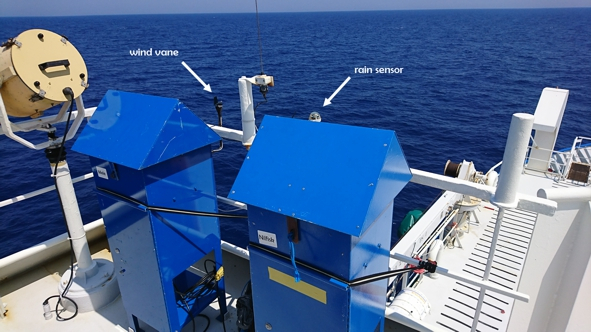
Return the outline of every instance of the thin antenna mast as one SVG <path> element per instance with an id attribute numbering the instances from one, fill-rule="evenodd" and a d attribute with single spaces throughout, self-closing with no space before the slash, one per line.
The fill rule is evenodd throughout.
<path id="1" fill-rule="evenodd" d="M 256 0 L 255 1 L 256 12 L 257 24 L 258 37 L 259 47 L 260 62 L 261 68 L 261 75 L 264 75 L 263 62 L 262 45 L 260 29 L 260 25 L 258 9 L 258 1 Z"/>

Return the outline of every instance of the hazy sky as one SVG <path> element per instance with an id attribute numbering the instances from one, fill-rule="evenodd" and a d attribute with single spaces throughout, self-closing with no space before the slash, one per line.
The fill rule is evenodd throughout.
<path id="1" fill-rule="evenodd" d="M 0 0 L 0 16 L 52 16 L 85 15 L 138 14 L 179 13 L 222 13 L 255 12 L 254 0 L 105 0 Z M 258 0 L 259 12 L 297 12 L 322 11 L 396 10 L 421 9 L 462 9 L 485 8 L 544 8 L 567 7 L 591 7 L 591 0 L 447 0 L 340 0 Z"/>

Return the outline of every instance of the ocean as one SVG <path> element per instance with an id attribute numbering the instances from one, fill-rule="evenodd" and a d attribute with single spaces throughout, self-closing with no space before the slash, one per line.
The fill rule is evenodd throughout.
<path id="1" fill-rule="evenodd" d="M 448 159 L 473 161 L 477 169 L 485 172 L 501 160 L 512 113 L 533 113 L 543 87 L 558 87 L 571 90 L 556 147 L 569 147 L 576 135 L 591 136 L 591 9 L 524 9 L 520 10 L 449 10 L 303 13 L 262 13 L 260 17 L 264 72 L 275 77 L 275 85 L 267 94 L 268 102 L 257 109 L 257 124 L 265 114 L 306 119 L 312 111 L 320 112 L 322 121 L 395 130 L 410 167 L 440 173 Z M 178 98 L 208 124 L 218 122 L 212 98 L 216 96 L 224 102 L 224 126 L 241 129 L 237 80 L 242 76 L 253 76 L 261 72 L 256 18 L 253 14 L 206 14 L 17 18 L 0 18 L 0 40 L 4 41 L 30 28 L 48 29 L 68 37 L 86 60 L 90 86 L 83 95 L 86 107 L 96 106 L 107 90 L 112 89 Z M 55 191 L 0 209 L 0 258 L 66 232 Z M 0 201 L 54 184 L 43 152 L 30 150 L 0 135 Z M 214 155 L 218 193 L 226 197 L 246 153 L 240 143 L 226 141 L 224 150 Z M 409 210 L 428 206 L 440 191 L 410 184 L 395 198 L 393 243 L 396 239 L 396 226 Z M 91 179 L 75 185 L 84 223 L 101 218 Z M 242 246 L 247 246 L 245 221 L 221 220 L 222 238 Z M 69 150 L 74 140 L 67 142 L 69 164 L 74 177 L 90 172 L 88 158 Z M 209 94 L 182 65 L 183 60 L 214 90 Z M 323 107 L 323 103 L 348 77 L 352 78 L 333 99 L 331 105 Z M 39 143 L 45 139 L 44 133 L 32 132 L 22 136 Z M 263 99 L 255 89 L 255 103 Z M 222 204 L 219 208 L 225 212 L 233 208 Z"/>

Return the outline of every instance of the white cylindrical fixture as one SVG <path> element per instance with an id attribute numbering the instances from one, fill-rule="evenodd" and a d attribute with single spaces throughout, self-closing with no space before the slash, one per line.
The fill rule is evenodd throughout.
<path id="1" fill-rule="evenodd" d="M 542 188 L 538 190 L 537 195 L 538 197 L 547 199 L 555 201 L 565 201 L 578 202 L 591 201 L 591 187 L 579 187 L 577 188 Z"/>
<path id="2" fill-rule="evenodd" d="M 430 311 L 431 307 L 429 302 L 424 294 L 417 290 L 412 288 L 405 288 L 397 295 L 391 305 L 392 310 L 404 316 L 412 318 L 417 321 L 422 321 Z"/>
<path id="3" fill-rule="evenodd" d="M 65 216 L 67 225 L 70 235 L 74 252 L 78 265 L 79 271 L 84 271 L 92 267 L 92 261 L 85 232 L 74 189 L 67 161 L 63 161 L 58 163 L 57 173 L 55 176 L 57 189 L 59 193 Z M 50 164 L 53 172 L 55 168 L 55 164 Z"/>
<path id="4" fill-rule="evenodd" d="M 516 208 L 518 203 L 517 196 L 517 190 L 522 171 L 534 120 L 534 115 L 523 113 L 515 113 L 512 118 L 502 163 L 502 168 L 497 187 L 492 203 L 507 208 Z"/>
<path id="5" fill-rule="evenodd" d="M 250 148 L 256 134 L 254 108 L 253 102 L 252 87 L 252 83 L 244 76 L 238 80 L 240 99 L 241 110 L 242 126 L 243 133 L 242 138 L 242 142 L 245 147 Z"/>

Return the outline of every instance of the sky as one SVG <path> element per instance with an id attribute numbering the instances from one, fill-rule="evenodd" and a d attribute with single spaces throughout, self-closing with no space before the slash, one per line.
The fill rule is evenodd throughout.
<path id="1" fill-rule="evenodd" d="M 234 13 L 255 12 L 254 0 L 104 0 L 0 0 L 0 16 L 54 16 L 152 14 L 192 13 Z M 394 10 L 453 9 L 523 8 L 591 7 L 591 0 L 441 0 L 303 0 L 258 0 L 259 12 L 299 12 L 332 11 Z"/>

